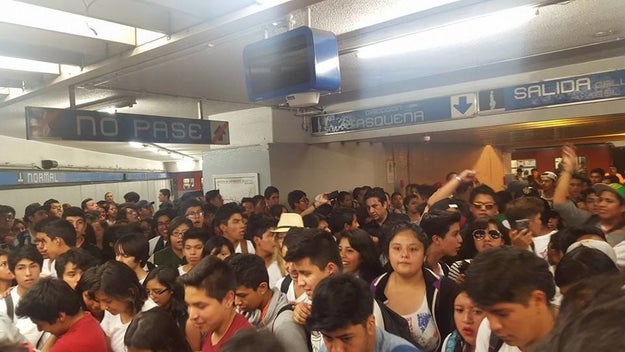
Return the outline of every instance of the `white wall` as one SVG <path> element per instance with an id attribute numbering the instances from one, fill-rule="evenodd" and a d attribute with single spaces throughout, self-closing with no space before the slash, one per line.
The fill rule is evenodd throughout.
<path id="1" fill-rule="evenodd" d="M 381 186 L 392 191 L 392 184 L 386 183 L 386 168 L 387 154 L 382 143 L 352 143 L 332 143 L 320 145 L 292 144 L 280 143 L 270 145 L 271 177 L 272 184 L 281 190 L 283 201 L 290 190 L 299 189 L 304 191 L 311 197 L 324 191 L 343 190 L 352 190 L 355 186 L 370 185 Z"/>
<path id="2" fill-rule="evenodd" d="M 2 158 L 0 162 L 0 167 L 11 168 L 27 168 L 41 165 L 41 160 L 49 159 L 58 161 L 60 168 L 108 169 L 112 171 L 119 170 L 130 170 L 163 171 L 164 167 L 162 162 L 118 155 L 90 151 L 24 139 L 5 136 L 0 135 L 0 144 L 4 150 Z"/>
<path id="3" fill-rule="evenodd" d="M 89 198 L 93 198 L 97 200 L 102 200 L 106 192 L 112 192 L 114 196 L 114 200 L 118 203 L 124 203 L 123 195 L 131 191 L 135 191 L 144 199 L 158 203 L 158 191 L 163 188 L 167 188 L 171 189 L 171 180 L 152 180 L 146 181 L 94 184 L 57 187 L 46 187 L 22 189 L 0 190 L 0 204 L 10 205 L 16 209 L 17 217 L 23 217 L 25 207 L 29 204 L 36 202 L 42 203 L 51 198 L 57 199 L 62 203 L 68 203 L 79 207 L 83 199 Z"/>
<path id="4" fill-rule="evenodd" d="M 263 190 L 271 183 L 270 164 L 270 159 L 268 147 L 265 143 L 264 145 L 259 145 L 240 147 L 235 147 L 227 149 L 213 150 L 203 153 L 203 188 L 205 192 L 214 188 L 213 181 L 213 175 L 249 173 L 259 173 L 259 187 L 258 194 L 262 194 Z"/>

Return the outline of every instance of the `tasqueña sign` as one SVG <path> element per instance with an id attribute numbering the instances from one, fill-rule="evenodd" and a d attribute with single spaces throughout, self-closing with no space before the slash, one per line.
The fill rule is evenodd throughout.
<path id="1" fill-rule="evenodd" d="M 38 140 L 63 140 L 86 141 L 121 142 L 131 141 L 153 143 L 215 144 L 229 144 L 229 137 L 228 122 L 209 120 L 203 120 L 134 114 L 111 114 L 102 112 L 32 107 L 26 107 L 26 117 L 27 139 Z"/>

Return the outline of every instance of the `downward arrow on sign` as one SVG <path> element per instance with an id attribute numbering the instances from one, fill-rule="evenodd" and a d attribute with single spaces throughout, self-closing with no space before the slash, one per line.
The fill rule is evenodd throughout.
<path id="1" fill-rule="evenodd" d="M 468 110 L 473 104 L 474 103 L 468 103 L 467 101 L 467 97 L 465 96 L 460 96 L 459 99 L 459 103 L 453 105 L 455 109 L 461 113 L 461 114 L 465 114 Z"/>

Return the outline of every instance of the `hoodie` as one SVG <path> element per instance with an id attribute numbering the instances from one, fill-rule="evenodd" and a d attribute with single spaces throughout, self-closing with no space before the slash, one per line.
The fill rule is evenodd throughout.
<path id="1" fill-rule="evenodd" d="M 265 316 L 260 321 L 260 310 L 246 314 L 249 322 L 259 329 L 267 329 L 272 332 L 285 349 L 285 351 L 302 352 L 308 351 L 307 343 L 308 337 L 303 326 L 296 324 L 293 320 L 293 310 L 285 294 L 281 292 L 278 288 L 272 288 L 273 295 L 266 312 Z"/>

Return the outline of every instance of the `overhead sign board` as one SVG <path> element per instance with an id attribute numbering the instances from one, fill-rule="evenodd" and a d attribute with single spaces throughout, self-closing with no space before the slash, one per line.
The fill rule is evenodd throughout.
<path id="1" fill-rule="evenodd" d="M 25 170 L 11 170 L 9 171 L 0 171 L 0 187 L 27 186 L 31 187 L 78 183 L 94 183 L 113 182 L 166 179 L 171 177 L 168 173 L 162 172 L 94 172 L 72 171 Z"/>
<path id="2" fill-rule="evenodd" d="M 229 144 L 228 122 L 223 121 L 203 120 L 134 114 L 111 114 L 102 112 L 32 107 L 26 107 L 26 116 L 27 139 L 40 140 L 94 141 L 111 142 L 126 142 L 130 141 L 150 143 L 218 144 Z"/>
<path id="3" fill-rule="evenodd" d="M 476 111 L 476 94 L 470 94 L 442 97 L 370 109 L 325 115 L 313 116 L 312 121 L 312 133 L 318 135 L 330 134 L 363 130 L 406 126 L 454 119 L 474 116 Z"/>
<path id="4" fill-rule="evenodd" d="M 625 70 L 612 71 L 544 81 L 488 90 L 479 91 L 479 112 L 502 112 L 576 103 L 605 99 L 625 97 Z"/>

